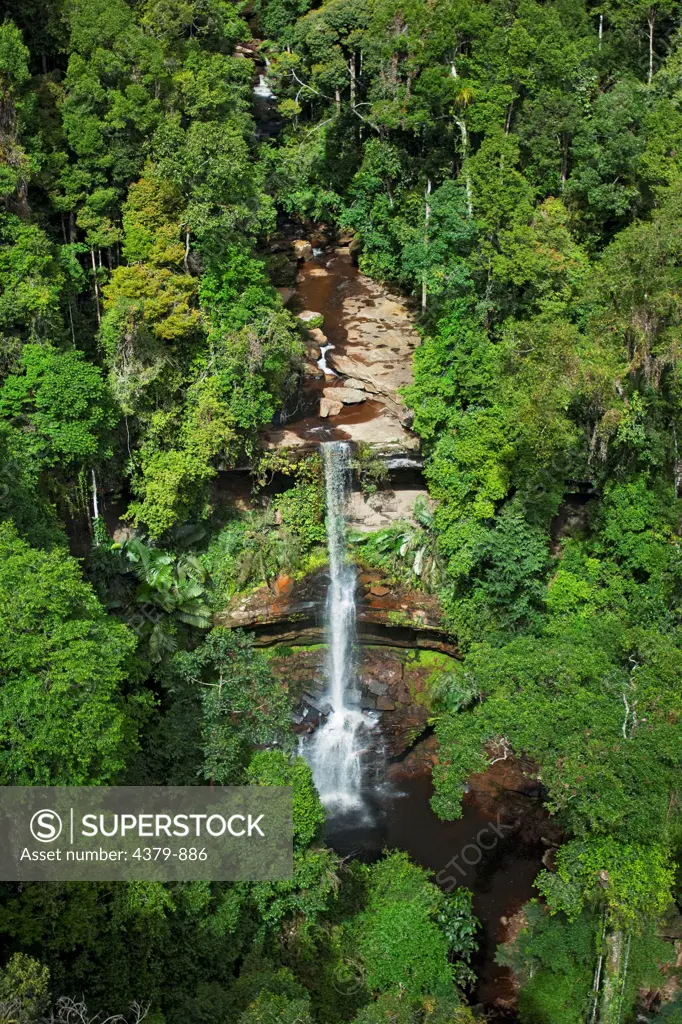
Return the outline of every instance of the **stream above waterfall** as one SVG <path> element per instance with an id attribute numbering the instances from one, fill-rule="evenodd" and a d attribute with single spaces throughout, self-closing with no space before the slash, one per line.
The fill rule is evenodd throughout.
<path id="1" fill-rule="evenodd" d="M 420 341 L 403 301 L 360 272 L 353 262 L 348 248 L 330 246 L 300 266 L 293 305 L 306 316 L 319 313 L 323 319 L 322 327 L 309 330 L 306 374 L 296 407 L 285 423 L 270 427 L 263 433 L 266 446 L 281 448 L 310 448 L 322 442 L 337 440 L 369 443 L 387 452 L 406 454 L 418 448 L 418 440 L 407 428 L 408 411 L 398 391 L 412 380 L 412 354 Z"/>

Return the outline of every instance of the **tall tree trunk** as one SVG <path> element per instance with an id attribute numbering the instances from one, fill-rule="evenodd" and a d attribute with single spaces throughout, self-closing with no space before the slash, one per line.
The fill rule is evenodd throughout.
<path id="1" fill-rule="evenodd" d="M 74 324 L 72 308 L 71 297 L 69 296 L 67 301 L 68 303 L 68 308 L 70 324 L 72 339 L 74 347 L 76 347 L 76 342 Z"/>
<path id="2" fill-rule="evenodd" d="M 599 1024 L 621 1024 L 624 991 L 627 977 L 630 942 L 630 936 L 626 936 L 620 928 L 607 933 L 604 966 L 603 983 L 599 999 L 599 1007 L 598 1020 Z"/>
<path id="3" fill-rule="evenodd" d="M 648 16 L 649 34 L 649 66 L 648 83 L 651 84 L 653 77 L 653 66 L 654 52 L 653 48 L 654 40 L 655 12 L 653 8 L 649 8 Z"/>
<path id="4" fill-rule="evenodd" d="M 185 272 L 188 272 L 188 261 L 190 249 L 190 232 L 189 228 L 186 229 L 185 244 L 185 250 L 183 263 Z"/>
<path id="5" fill-rule="evenodd" d="M 93 514 L 95 520 L 99 518 L 99 510 L 97 486 L 96 479 L 95 470 L 91 469 L 92 485 Z"/>
<path id="6" fill-rule="evenodd" d="M 597 1024 L 597 1014 L 599 1007 L 599 999 L 601 987 L 605 947 L 605 942 L 607 930 L 607 916 L 604 912 L 602 932 L 599 947 L 599 953 L 593 977 L 590 1009 L 587 1019 L 587 1024 Z"/>
<path id="7" fill-rule="evenodd" d="M 96 310 L 98 325 L 101 325 L 101 315 L 100 306 L 99 289 L 97 275 L 97 270 L 94 247 L 90 247 L 92 267 L 95 299 L 96 301 Z"/>
<path id="8" fill-rule="evenodd" d="M 599 19 L 598 42 L 598 49 L 601 50 L 602 44 L 603 28 L 603 24 L 604 18 L 603 14 L 600 14 Z"/>
<path id="9" fill-rule="evenodd" d="M 431 209 L 430 208 L 429 198 L 431 191 L 431 180 L 428 179 L 425 195 L 424 238 L 423 236 L 424 246 L 424 257 L 425 261 L 428 250 L 428 229 Z M 422 312 L 425 312 L 427 307 L 427 269 L 425 265 L 422 274 L 422 291 L 421 304 Z"/>
<path id="10" fill-rule="evenodd" d="M 459 129 L 461 138 L 463 159 L 464 163 L 468 158 L 468 132 L 464 120 L 455 117 L 455 123 Z M 464 174 L 465 182 L 468 218 L 473 218 L 473 205 L 471 181 L 469 169 L 465 168 Z"/>
<path id="11" fill-rule="evenodd" d="M 562 156 L 561 179 L 562 183 L 566 181 L 568 177 L 569 166 L 570 136 L 563 132 L 562 137 Z"/>
<path id="12" fill-rule="evenodd" d="M 454 120 L 460 132 L 462 147 L 462 157 L 464 163 L 467 160 L 468 154 L 468 133 L 464 119 L 460 119 L 455 116 Z M 464 171 L 467 202 L 467 211 L 470 219 L 473 215 L 473 210 L 472 193 L 470 175 L 468 169 Z M 455 62 L 453 58 L 450 65 L 451 75 L 456 80 L 458 76 Z"/>
<path id="13" fill-rule="evenodd" d="M 673 476 L 676 496 L 679 497 L 682 493 L 682 460 L 679 453 L 675 423 L 672 427 L 672 432 L 674 452 L 674 457 Z"/>

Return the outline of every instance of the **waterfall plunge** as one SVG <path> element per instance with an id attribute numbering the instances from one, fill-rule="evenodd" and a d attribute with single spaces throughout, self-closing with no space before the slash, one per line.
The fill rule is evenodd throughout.
<path id="1" fill-rule="evenodd" d="M 357 705 L 359 696 L 354 686 L 353 642 L 354 638 L 356 573 L 347 556 L 345 520 L 346 505 L 350 489 L 350 445 L 344 442 L 330 442 L 321 445 L 325 476 L 330 584 L 327 595 L 326 622 L 328 649 L 326 665 L 328 696 L 332 709 L 326 722 L 313 735 L 303 751 L 312 769 L 321 800 L 327 809 L 342 811 L 362 808 L 362 768 L 361 755 L 367 747 L 362 735 L 375 724 L 352 704 Z"/>

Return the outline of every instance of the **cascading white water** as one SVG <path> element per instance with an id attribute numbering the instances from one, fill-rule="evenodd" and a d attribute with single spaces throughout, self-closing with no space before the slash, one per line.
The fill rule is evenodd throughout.
<path id="1" fill-rule="evenodd" d="M 324 372 L 325 376 L 337 377 L 338 376 L 332 368 L 328 366 L 326 359 L 326 353 L 336 347 L 330 343 L 320 347 L 320 357 L 317 361 L 317 366 Z"/>
<path id="2" fill-rule="evenodd" d="M 270 86 L 266 77 L 262 75 L 259 75 L 259 84 L 253 88 L 254 95 L 263 99 L 275 99 L 276 97 Z"/>
<path id="3" fill-rule="evenodd" d="M 329 809 L 348 810 L 362 807 L 362 773 L 363 733 L 374 724 L 350 704 L 359 702 L 354 683 L 353 645 L 356 613 L 355 604 L 356 572 L 348 558 L 346 542 L 345 513 L 350 487 L 350 445 L 344 442 L 330 442 L 321 445 L 325 476 L 330 585 L 327 593 L 326 615 L 328 650 L 326 663 L 328 694 L 331 711 L 327 720 L 314 734 L 304 750 L 323 804 Z"/>

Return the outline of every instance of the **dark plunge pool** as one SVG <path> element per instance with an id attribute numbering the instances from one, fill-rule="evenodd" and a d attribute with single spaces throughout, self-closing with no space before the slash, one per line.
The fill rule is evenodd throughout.
<path id="1" fill-rule="evenodd" d="M 500 1009 L 500 1005 L 514 996 L 508 971 L 495 963 L 496 946 L 506 938 L 505 922 L 534 896 L 533 881 L 542 867 L 543 844 L 526 836 L 517 819 L 502 810 L 495 812 L 482 809 L 472 794 L 464 797 L 463 817 L 455 821 L 441 821 L 431 809 L 430 800 L 433 790 L 430 775 L 400 778 L 372 803 L 373 822 L 348 815 L 328 820 L 326 840 L 341 856 L 355 856 L 368 862 L 378 858 L 384 849 L 406 851 L 415 862 L 435 873 L 434 880 L 447 889 L 452 887 L 451 879 L 472 890 L 474 911 L 481 923 L 478 952 L 472 964 L 479 981 L 469 999 L 489 1010 Z"/>

